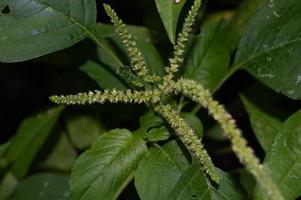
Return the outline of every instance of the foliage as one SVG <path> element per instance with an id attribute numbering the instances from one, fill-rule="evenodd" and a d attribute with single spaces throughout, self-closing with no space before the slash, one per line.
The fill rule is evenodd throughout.
<path id="1" fill-rule="evenodd" d="M 49 83 L 41 77 L 41 82 L 33 86 L 33 97 L 37 95 L 38 88 L 45 85 L 42 102 L 37 104 L 32 114 L 21 121 L 15 135 L 7 137 L 0 147 L 0 199 L 140 199 L 144 200 L 159 199 L 259 199 L 292 200 L 301 196 L 301 163 L 300 93 L 301 77 L 300 59 L 301 45 L 301 3 L 293 0 L 245 0 L 239 8 L 233 7 L 232 11 L 214 13 L 210 2 L 205 3 L 200 0 L 151 0 L 129 3 L 125 9 L 145 7 L 143 26 L 126 25 L 108 4 L 122 10 L 123 3 L 111 1 L 102 5 L 93 0 L 56 1 L 52 0 L 0 0 L 0 72 L 17 72 L 24 65 L 32 64 L 47 71 L 45 77 L 51 76 Z M 135 24 L 139 19 L 126 10 L 128 15 L 121 14 L 125 21 Z M 229 171 L 228 152 L 233 153 L 243 166 L 234 161 Z M 71 105 L 52 107 L 49 97 L 53 103 Z M 220 0 L 220 4 L 229 6 L 229 1 Z M 104 13 L 108 15 L 113 25 L 107 22 Z M 231 142 L 225 142 L 225 135 Z M 34 109 L 28 108 L 28 113 Z"/>

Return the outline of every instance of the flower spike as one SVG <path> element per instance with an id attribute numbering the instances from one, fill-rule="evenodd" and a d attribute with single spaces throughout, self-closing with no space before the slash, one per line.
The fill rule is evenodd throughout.
<path id="1" fill-rule="evenodd" d="M 104 8 L 106 12 L 110 18 L 116 29 L 117 34 L 118 34 L 126 48 L 128 52 L 129 57 L 131 61 L 131 66 L 133 67 L 133 71 L 135 71 L 139 77 L 143 79 L 146 82 L 153 82 L 161 80 L 160 76 L 150 75 L 148 70 L 144 59 L 141 53 L 136 44 L 136 42 L 126 28 L 125 24 L 123 23 L 121 19 L 119 19 L 116 13 L 108 4 L 104 4 Z"/>
<path id="2" fill-rule="evenodd" d="M 88 104 L 98 103 L 102 104 L 106 102 L 117 103 L 119 102 L 124 103 L 147 103 L 145 102 L 155 103 L 159 101 L 159 94 L 160 94 L 158 90 L 135 91 L 130 90 L 122 91 L 121 91 L 113 89 L 113 90 L 96 91 L 93 92 L 91 91 L 87 93 L 79 93 L 75 95 L 59 96 L 51 96 L 50 98 L 54 103 L 61 104 L 73 105 L 77 104 L 81 105 Z"/>

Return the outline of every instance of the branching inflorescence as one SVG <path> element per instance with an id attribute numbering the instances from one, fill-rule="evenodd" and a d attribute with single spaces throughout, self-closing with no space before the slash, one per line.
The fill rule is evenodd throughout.
<path id="1" fill-rule="evenodd" d="M 163 78 L 163 83 L 161 77 L 149 74 L 145 61 L 134 40 L 127 30 L 126 27 L 117 16 L 114 10 L 107 5 L 104 5 L 106 11 L 116 28 L 117 33 L 123 42 L 128 51 L 131 62 L 131 71 L 146 83 L 153 83 L 157 82 L 159 86 L 145 87 L 146 89 L 141 91 L 133 90 L 119 91 L 114 89 L 112 90 L 97 91 L 65 96 L 53 96 L 49 98 L 54 102 L 61 104 L 82 104 L 103 103 L 108 102 L 115 103 L 119 102 L 130 103 L 145 103 L 165 119 L 195 159 L 201 163 L 204 170 L 210 177 L 214 181 L 218 184 L 220 179 L 210 158 L 203 146 L 201 141 L 194 132 L 173 108 L 165 102 L 166 97 L 175 94 L 182 94 L 188 97 L 208 110 L 215 120 L 219 122 L 223 128 L 224 132 L 231 141 L 233 150 L 237 155 L 239 159 L 255 177 L 262 187 L 269 195 L 271 199 L 279 200 L 283 199 L 279 190 L 271 178 L 266 172 L 251 148 L 248 147 L 245 139 L 241 137 L 241 132 L 237 127 L 234 120 L 228 112 L 216 101 L 212 97 L 211 93 L 198 83 L 192 80 L 183 79 L 173 80 L 178 68 L 182 65 L 186 42 L 187 42 L 198 11 L 201 5 L 201 0 L 195 0 L 184 22 L 182 31 L 179 35 L 174 50 L 173 56 L 170 60 L 169 66 L 165 68 L 167 73 Z"/>

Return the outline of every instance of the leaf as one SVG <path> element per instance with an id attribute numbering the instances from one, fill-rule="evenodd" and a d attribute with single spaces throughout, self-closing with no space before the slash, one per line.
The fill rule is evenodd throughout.
<path id="1" fill-rule="evenodd" d="M 216 188 L 204 177 L 204 173 L 200 165 L 194 163 L 186 170 L 178 181 L 172 192 L 171 192 L 167 200 L 180 200 L 184 199 L 203 200 L 229 200 L 227 199 L 236 200 L 244 200 L 246 197 L 244 191 L 235 179 L 228 174 L 222 171 L 223 170 L 218 170 L 219 175 L 221 179 L 219 186 Z"/>
<path id="2" fill-rule="evenodd" d="M 168 143 L 162 147 L 155 145 L 157 146 L 152 147 L 146 156 L 141 161 L 135 174 L 135 185 L 138 193 L 141 200 L 166 200 L 168 196 L 173 189 L 179 179 L 184 171 L 188 168 L 189 162 L 185 156 L 177 143 L 174 141 Z"/>
<path id="3" fill-rule="evenodd" d="M 61 112 L 62 112 L 64 107 L 59 106 L 54 108 L 50 109 L 27 118 L 23 121 L 18 129 L 17 134 L 13 139 L 7 151 L 6 156 L 7 160 L 11 165 L 11 170 L 16 177 L 20 178 L 24 177 L 27 173 L 31 165 L 39 151 L 42 146 L 46 140 L 51 131 L 55 125 Z"/>
<path id="4" fill-rule="evenodd" d="M 104 89 L 112 89 L 114 88 L 122 90 L 127 88 L 123 82 L 117 78 L 115 74 L 102 65 L 92 61 L 89 61 L 79 68 L 88 74 L 92 79 L 96 81 L 99 86 Z"/>
<path id="5" fill-rule="evenodd" d="M 242 38 L 236 55 L 234 69 L 244 68 L 259 80 L 274 90 L 294 99 L 301 99 L 301 70 L 300 66 L 301 58 L 299 55 L 301 54 L 301 37 L 300 33 L 301 29 L 301 5 L 299 1 L 289 0 L 274 0 L 272 1 L 266 1 L 261 8 L 251 19 L 246 29 L 246 32 Z"/>
<path id="6" fill-rule="evenodd" d="M 242 36 L 249 21 L 256 11 L 264 1 L 265 0 L 246 0 L 241 2 L 241 4 L 235 14 L 235 15 L 231 21 L 229 28 L 228 39 L 228 43 L 231 47 L 232 50 L 236 48 L 238 44 L 241 37 Z"/>
<path id="7" fill-rule="evenodd" d="M 48 154 L 44 161 L 38 165 L 42 167 L 43 168 L 49 169 L 54 170 L 52 169 L 63 171 L 69 171 L 72 167 L 76 159 L 77 155 L 77 153 L 73 147 L 70 143 L 66 135 L 66 133 L 62 132 L 64 133 L 60 133 L 59 137 L 58 137 L 56 142 L 52 148 L 48 150 Z"/>
<path id="8" fill-rule="evenodd" d="M 0 62 L 16 62 L 28 60 L 34 58 L 63 49 L 68 47 L 78 42 L 87 36 L 91 36 L 96 22 L 96 7 L 95 0 L 73 0 L 71 4 L 69 0 L 25 0 L 10 0 L 8 4 L 11 11 L 9 14 L 0 14 L 0 21 L 1 26 L 0 31 Z"/>
<path id="9" fill-rule="evenodd" d="M 69 195 L 68 188 L 68 181 L 65 177 L 54 174 L 48 173 L 43 173 L 39 174 L 36 174 L 29 177 L 25 179 L 19 183 L 16 189 L 13 197 L 12 200 L 25 200 L 29 199 L 36 200 L 67 200 Z"/>
<path id="10" fill-rule="evenodd" d="M 180 0 L 180 3 L 176 3 L 175 0 L 155 0 L 156 6 L 166 31 L 170 41 L 174 44 L 175 44 L 176 38 L 177 23 L 182 9 L 186 1 L 187 0 Z"/>
<path id="11" fill-rule="evenodd" d="M 154 112 L 148 112 L 140 118 L 140 126 L 141 126 L 137 131 L 137 133 L 141 135 L 145 140 L 152 142 L 163 141 L 168 139 L 171 135 L 171 134 L 167 128 L 165 126 L 161 117 L 157 116 Z"/>
<path id="12" fill-rule="evenodd" d="M 241 98 L 248 113 L 251 125 L 254 132 L 259 142 L 265 151 L 265 152 L 269 151 L 271 145 L 282 125 L 281 121 L 265 112 L 258 107 L 252 102 L 245 97 L 245 96 L 241 95 Z"/>
<path id="13" fill-rule="evenodd" d="M 6 172 L 1 178 L 0 187 L 0 199 L 3 200 L 9 199 L 9 198 L 13 193 L 18 183 L 18 181 L 16 177 L 10 172 Z"/>
<path id="14" fill-rule="evenodd" d="M 102 127 L 100 123 L 90 116 L 86 115 L 77 115 L 67 120 L 67 128 L 69 135 L 70 139 L 75 146 L 79 149 L 84 149 L 90 146 L 98 137 L 103 131 L 104 128 Z"/>
<path id="15" fill-rule="evenodd" d="M 181 116 L 193 130 L 198 136 L 198 137 L 202 137 L 203 135 L 203 125 L 199 118 L 193 114 L 189 113 L 181 113 Z"/>
<path id="16" fill-rule="evenodd" d="M 263 164 L 276 183 L 279 187 L 283 195 L 285 200 L 293 200 L 297 198 L 301 193 L 301 187 L 300 183 L 301 177 L 301 109 L 299 111 L 287 119 L 283 125 L 282 128 L 277 135 L 270 149 L 267 153 L 266 157 Z M 266 199 L 262 192 L 257 189 L 257 192 L 254 199 Z"/>
<path id="17" fill-rule="evenodd" d="M 143 140 L 138 136 L 133 134 L 127 130 L 123 129 L 116 129 L 108 132 L 99 137 L 99 138 L 88 151 L 82 154 L 76 162 L 72 172 L 70 181 L 71 199 L 75 200 L 79 199 L 83 200 L 85 199 L 89 200 L 106 199 L 116 199 L 123 189 L 131 180 L 133 176 L 133 172 L 136 168 L 139 162 L 147 150 L 147 148 Z"/>
<path id="18" fill-rule="evenodd" d="M 230 60 L 230 51 L 224 38 L 227 32 L 227 25 L 224 21 L 218 22 L 220 23 L 212 22 L 206 23 L 203 27 L 200 34 L 196 37 L 192 44 L 191 51 L 187 58 L 184 77 L 196 80 L 210 90 L 214 90 L 227 73 Z"/>

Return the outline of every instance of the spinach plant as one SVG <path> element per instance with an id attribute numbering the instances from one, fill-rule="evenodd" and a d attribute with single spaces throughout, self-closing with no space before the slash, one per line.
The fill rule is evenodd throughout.
<path id="1" fill-rule="evenodd" d="M 27 118 L 22 122 L 15 136 L 2 145 L 0 150 L 2 179 L 0 189 L 2 199 L 111 199 L 134 198 L 128 190 L 136 192 L 141 200 L 156 199 L 295 199 L 301 194 L 300 131 L 300 105 L 297 101 L 300 97 L 301 69 L 298 65 L 301 58 L 298 53 L 301 48 L 301 3 L 297 1 L 271 0 L 250 0 L 243 3 L 230 21 L 206 19 L 204 24 L 200 19 L 207 8 L 201 9 L 202 0 L 155 0 L 154 4 L 167 34 L 157 36 L 148 28 L 125 25 L 108 3 L 102 6 L 114 25 L 96 23 L 96 2 L 92 0 L 59 1 L 51 0 L 0 0 L 0 61 L 10 63 L 29 60 L 40 63 L 49 62 L 53 53 L 71 46 L 88 37 L 97 46 L 80 69 L 91 77 L 102 89 L 69 95 L 70 91 L 63 91 L 64 95 L 54 95 L 49 98 L 54 103 L 71 105 L 102 104 L 123 103 L 144 104 L 143 113 L 139 121 L 139 127 L 131 131 L 123 127 L 108 128 L 106 123 L 100 123 L 96 116 L 68 112 L 69 107 L 57 106 Z M 244 105 L 255 136 L 265 154 L 263 162 L 257 157 L 231 115 L 213 96 L 233 74 L 245 76 L 242 71 L 246 71 L 259 81 L 238 92 L 240 99 Z M 230 140 L 232 149 L 243 166 L 239 170 L 239 181 L 233 173 L 222 171 L 223 165 L 217 167 L 202 138 L 215 141 L 224 140 L 220 132 Z M 161 58 L 156 47 L 170 46 L 171 42 L 172 46 L 171 58 L 165 60 Z M 272 107 L 281 101 L 293 105 L 291 110 Z M 49 150 L 45 149 L 52 135 L 56 135 L 55 146 Z M 120 114 L 118 109 L 112 111 L 110 120 L 114 120 Z M 98 107 L 92 107 L 94 114 L 101 115 Z M 202 111 L 207 111 L 217 122 L 210 122 L 211 118 Z M 162 55 L 167 58 L 166 53 L 171 48 L 163 48 Z M 202 28 L 200 34 L 195 33 L 200 23 Z M 51 61 L 58 65 L 64 65 L 61 60 Z M 213 124 L 211 131 L 205 122 Z M 89 48 L 77 50 L 81 53 Z M 66 116 L 60 116 L 63 110 Z M 64 119 L 62 125 L 59 117 Z M 71 77 L 70 85 L 75 77 Z"/>

